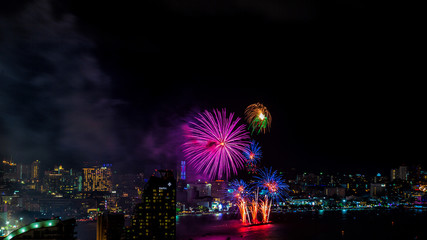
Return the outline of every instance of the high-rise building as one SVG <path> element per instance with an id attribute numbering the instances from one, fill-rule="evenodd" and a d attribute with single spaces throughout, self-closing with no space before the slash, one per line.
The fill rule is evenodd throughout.
<path id="1" fill-rule="evenodd" d="M 17 178 L 21 181 L 26 181 L 31 179 L 31 167 L 30 165 L 26 165 L 21 163 L 18 163 L 17 166 Z"/>
<path id="2" fill-rule="evenodd" d="M 181 161 L 180 178 L 182 180 L 186 180 L 186 161 Z"/>
<path id="3" fill-rule="evenodd" d="M 391 169 L 391 174 L 390 179 L 391 181 L 396 180 L 394 179 L 408 180 L 408 176 L 407 166 L 399 166 L 399 168 L 397 169 Z"/>
<path id="4" fill-rule="evenodd" d="M 130 231 L 128 235 L 131 239 L 157 239 L 161 240 L 176 239 L 176 182 L 172 171 L 164 170 L 156 171 L 144 187 L 141 203 L 136 205 L 132 219 Z"/>
<path id="5" fill-rule="evenodd" d="M 414 176 L 416 181 L 420 181 L 421 179 L 421 174 L 422 168 L 420 164 L 418 164 L 415 168 L 415 176 Z"/>
<path id="6" fill-rule="evenodd" d="M 9 181 L 14 182 L 18 181 L 17 170 L 17 168 L 16 163 L 15 163 L 11 160 L 3 160 L 2 164 L 1 162 L 0 164 L 2 165 L 2 170 L 3 178 L 8 180 Z"/>
<path id="7" fill-rule="evenodd" d="M 370 186 L 370 196 L 372 197 L 383 196 L 385 194 L 386 190 L 386 184 L 380 183 L 371 183 Z"/>
<path id="8" fill-rule="evenodd" d="M 407 166 L 399 166 L 399 178 L 403 180 L 407 180 L 407 175 L 408 171 L 407 170 Z"/>
<path id="9" fill-rule="evenodd" d="M 197 181 L 199 182 L 187 184 L 187 201 L 192 202 L 200 202 L 205 202 L 205 206 L 209 206 L 212 198 L 212 183 L 205 182 L 201 182 Z"/>
<path id="10" fill-rule="evenodd" d="M 64 169 L 61 164 L 59 167 L 57 165 L 53 170 L 45 171 L 44 179 L 43 184 L 43 189 L 52 195 L 62 194 L 67 195 L 73 194 L 73 193 L 78 191 L 78 181 L 80 176 L 77 176 L 73 169 Z"/>
<path id="11" fill-rule="evenodd" d="M 83 168 L 83 190 L 88 192 L 92 191 L 111 192 L 112 188 L 112 171 L 111 169 L 112 165 L 110 164 L 103 164 L 100 168 L 99 166 Z"/>
<path id="12" fill-rule="evenodd" d="M 346 188 L 340 186 L 338 187 L 325 187 L 324 195 L 325 194 L 327 196 L 335 196 L 343 198 L 346 196 Z"/>
<path id="13" fill-rule="evenodd" d="M 34 179 L 38 179 L 40 174 L 40 162 L 41 161 L 38 160 L 34 161 L 31 165 L 31 178 Z"/>

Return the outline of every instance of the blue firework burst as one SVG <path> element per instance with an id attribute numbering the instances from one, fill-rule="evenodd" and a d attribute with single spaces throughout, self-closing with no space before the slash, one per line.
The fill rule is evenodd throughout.
<path id="1" fill-rule="evenodd" d="M 277 201 L 280 199 L 284 199 L 289 197 L 288 193 L 290 190 L 289 191 L 289 187 L 285 182 L 285 181 L 282 177 L 277 171 L 278 170 L 273 171 L 271 167 L 270 168 L 266 168 L 259 170 L 259 176 L 255 176 L 254 178 L 257 179 L 257 185 L 261 190 L 261 194 L 264 195 L 268 195 L 270 199 L 271 198 Z"/>
<path id="2" fill-rule="evenodd" d="M 246 159 L 246 162 L 251 165 L 256 165 L 260 160 L 262 156 L 262 153 L 261 148 L 259 145 L 259 143 L 254 140 L 251 140 L 250 145 L 249 145 L 244 149 L 243 153 Z"/>

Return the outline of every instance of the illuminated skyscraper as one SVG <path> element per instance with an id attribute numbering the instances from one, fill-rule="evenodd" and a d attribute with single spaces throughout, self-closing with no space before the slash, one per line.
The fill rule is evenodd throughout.
<path id="1" fill-rule="evenodd" d="M 40 162 L 41 161 L 38 160 L 34 161 L 31 165 L 31 178 L 34 179 L 38 179 L 40 174 Z"/>
<path id="2" fill-rule="evenodd" d="M 180 176 L 181 180 L 186 180 L 186 161 L 181 161 L 181 172 Z"/>
<path id="3" fill-rule="evenodd" d="M 99 166 L 93 167 L 83 168 L 83 190 L 88 192 L 93 191 L 111 192 L 112 188 L 112 175 L 111 164 L 105 164 L 101 167 L 97 167 Z"/>
<path id="4" fill-rule="evenodd" d="M 156 239 L 161 240 L 176 239 L 176 182 L 172 171 L 164 170 L 157 171 L 153 174 L 145 186 L 142 198 L 142 202 L 135 207 L 130 230 L 130 239 Z"/>

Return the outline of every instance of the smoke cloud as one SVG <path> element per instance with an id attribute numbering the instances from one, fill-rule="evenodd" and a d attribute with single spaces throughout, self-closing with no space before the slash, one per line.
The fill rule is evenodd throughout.
<path id="1" fill-rule="evenodd" d="M 0 153 L 11 155 L 18 161 L 28 163 L 37 159 L 49 166 L 56 163 L 76 166 L 84 162 L 108 162 L 116 158 L 119 145 L 114 134 L 114 111 L 119 101 L 110 97 L 111 80 L 101 69 L 92 52 L 95 46 L 92 41 L 78 32 L 75 17 L 70 14 L 56 14 L 49 1 L 35 1 L 28 4 L 22 9 L 5 17 L 0 17 L 0 110 Z"/>

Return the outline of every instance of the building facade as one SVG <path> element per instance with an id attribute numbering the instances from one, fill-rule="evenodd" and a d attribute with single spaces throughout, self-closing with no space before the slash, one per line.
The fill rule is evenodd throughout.
<path id="1" fill-rule="evenodd" d="M 386 184 L 380 183 L 371 183 L 370 186 L 370 195 L 371 197 L 375 197 L 384 196 L 386 192 Z"/>
<path id="2" fill-rule="evenodd" d="M 135 207 L 132 219 L 130 231 L 127 235 L 127 239 L 156 239 L 161 240 L 176 239 L 176 181 L 173 175 L 173 172 L 168 170 L 156 170 L 156 171 L 144 187 L 142 198 L 142 202 Z"/>
<path id="3" fill-rule="evenodd" d="M 40 172 L 40 162 L 41 161 L 38 160 L 34 161 L 31 165 L 31 178 L 36 180 L 37 179 L 39 178 Z"/>
<path id="4" fill-rule="evenodd" d="M 112 188 L 112 168 L 111 170 L 112 165 L 110 164 L 105 164 L 101 166 L 89 167 L 83 168 L 83 191 L 88 192 L 98 191 L 103 192 L 111 192 Z"/>

